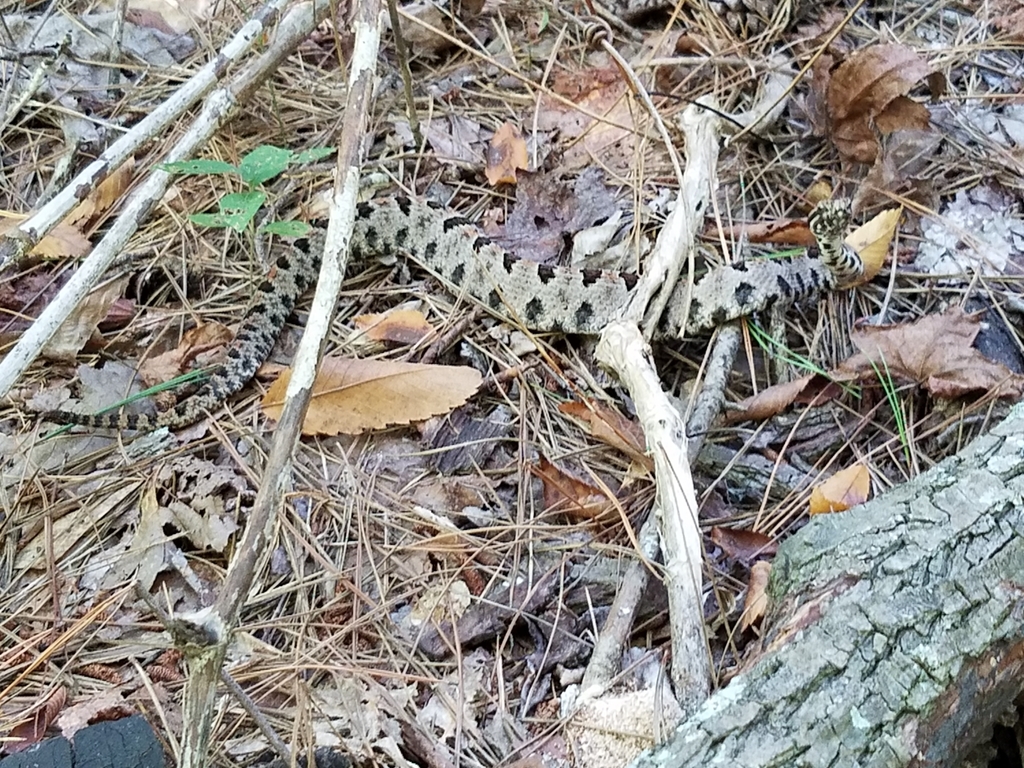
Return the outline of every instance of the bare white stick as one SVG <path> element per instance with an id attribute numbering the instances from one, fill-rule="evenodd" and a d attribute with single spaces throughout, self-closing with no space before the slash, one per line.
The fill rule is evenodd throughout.
<path id="1" fill-rule="evenodd" d="M 603 364 L 613 367 L 634 400 L 638 418 L 645 432 L 648 449 L 654 459 L 657 490 L 654 513 L 659 523 L 668 595 L 673 658 L 671 672 L 676 697 L 685 714 L 691 712 L 706 698 L 710 687 L 710 669 L 702 607 L 702 582 L 703 549 L 697 518 L 698 507 L 686 454 L 685 424 L 673 404 L 663 391 L 647 346 L 635 323 L 615 321 L 603 332 L 596 355 Z"/>
<path id="2" fill-rule="evenodd" d="M 365 131 L 380 38 L 382 15 L 378 0 L 361 0 L 353 9 L 354 48 L 349 65 L 349 87 L 344 111 L 345 123 L 339 144 L 337 174 L 325 250 L 312 308 L 296 357 L 283 408 L 268 455 L 264 478 L 220 594 L 213 607 L 190 620 L 195 635 L 205 637 L 205 645 L 190 661 L 183 706 L 184 724 L 181 768 L 199 768 L 206 765 L 219 676 L 227 648 L 260 564 L 269 556 L 267 544 L 275 519 L 291 486 L 292 457 L 311 395 L 312 385 L 343 277 L 355 219 L 359 173 L 359 150 Z"/>
<path id="3" fill-rule="evenodd" d="M 122 251 L 128 240 L 166 191 L 171 175 L 161 170 L 154 170 L 143 184 L 133 192 L 117 220 L 68 282 L 0 363 L 0 397 L 4 396 L 82 299 L 86 296 Z M 168 163 L 190 157 L 231 117 L 249 92 L 262 84 L 266 77 L 295 46 L 310 33 L 327 8 L 327 4 L 314 4 L 304 3 L 297 6 L 282 20 L 271 48 L 235 77 L 230 86 L 219 90 L 210 95 L 194 124 L 169 152 L 165 158 Z M 82 174 L 53 199 L 66 198 L 81 178 Z M 50 208 L 49 204 L 40 213 Z"/>
<path id="4" fill-rule="evenodd" d="M 599 360 L 615 371 L 630 390 L 648 438 L 648 446 L 655 458 L 658 495 L 654 511 L 661 533 L 669 591 L 674 666 L 672 674 L 680 704 L 688 712 L 705 698 L 710 685 L 701 596 L 703 551 L 696 513 L 696 502 L 688 466 L 685 433 L 676 411 L 655 382 L 649 357 L 638 353 L 642 346 L 633 323 L 608 328 L 598 349 Z M 714 185 L 718 154 L 718 131 L 729 125 L 696 105 L 683 112 L 680 122 L 685 134 L 689 156 L 680 186 L 681 192 L 674 211 L 662 231 L 655 252 L 625 317 L 637 323 L 643 316 L 650 298 L 665 275 L 679 275 L 693 243 Z M 612 608 L 626 615 L 614 615 L 602 629 L 581 688 L 580 701 L 599 695 L 617 670 L 617 659 L 624 643 L 634 606 L 618 595 Z M 750 110 L 735 117 L 743 127 L 760 122 L 770 126 L 785 105 L 784 95 L 791 69 L 777 58 L 756 103 Z M 623 587 L 631 594 L 641 594 L 647 575 L 647 565 L 638 561 L 631 566 Z M 641 539 L 647 540 L 650 519 L 641 530 Z M 657 317 L 661 305 L 656 305 L 647 316 Z M 656 550 L 643 552 L 646 558 L 656 557 Z M 710 397 L 717 405 L 721 397 Z"/>
<path id="5" fill-rule="evenodd" d="M 663 390 L 646 341 L 641 335 L 637 321 L 645 314 L 647 301 L 668 274 L 679 274 L 692 247 L 709 198 L 718 154 L 717 116 L 695 104 L 686 109 L 681 122 L 685 133 L 688 156 L 675 207 L 659 237 L 652 259 L 623 320 L 610 324 L 602 334 L 595 357 L 614 372 L 630 391 L 655 464 L 657 494 L 654 511 L 659 523 L 668 590 L 673 651 L 672 676 L 676 697 L 685 713 L 691 711 L 705 699 L 710 689 L 710 667 L 705 635 L 702 602 L 703 547 L 697 517 L 697 502 L 687 458 L 685 423 Z"/>

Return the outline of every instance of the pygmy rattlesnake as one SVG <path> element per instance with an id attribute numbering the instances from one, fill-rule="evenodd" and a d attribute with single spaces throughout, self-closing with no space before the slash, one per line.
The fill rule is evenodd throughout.
<path id="1" fill-rule="evenodd" d="M 457 292 L 464 290 L 499 314 L 521 322 L 534 331 L 597 334 L 623 309 L 636 282 L 636 275 L 603 271 L 548 266 L 515 257 L 485 238 L 471 222 L 439 206 L 398 197 L 359 204 L 351 248 L 353 258 L 403 252 Z M 777 304 L 788 304 L 851 281 L 860 275 L 864 266 L 855 252 L 842 244 L 850 213 L 848 201 L 821 202 L 811 213 L 810 228 L 817 241 L 819 258 L 809 254 L 779 259 L 758 259 L 712 270 L 694 285 L 689 315 L 684 318 L 686 285 L 677 286 L 661 324 L 661 335 L 669 337 L 698 333 Z M 48 421 L 99 428 L 149 430 L 164 426 L 175 429 L 193 423 L 243 387 L 269 355 L 298 299 L 317 277 L 323 245 L 323 229 L 314 229 L 310 235 L 295 241 L 277 261 L 272 280 L 264 280 L 222 363 L 195 392 L 156 417 L 130 414 L 122 410 L 97 415 L 55 410 L 42 415 Z"/>

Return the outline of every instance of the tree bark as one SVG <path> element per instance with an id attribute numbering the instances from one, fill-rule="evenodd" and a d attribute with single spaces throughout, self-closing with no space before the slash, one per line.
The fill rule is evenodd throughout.
<path id="1" fill-rule="evenodd" d="M 1024 406 L 1017 406 L 995 430 L 914 480 L 846 513 L 817 517 L 783 544 L 774 562 L 763 651 L 757 660 L 683 722 L 667 742 L 642 754 L 633 768 L 852 766 L 956 766 L 975 744 L 987 738 L 992 723 L 1024 688 L 1024 430 Z"/>

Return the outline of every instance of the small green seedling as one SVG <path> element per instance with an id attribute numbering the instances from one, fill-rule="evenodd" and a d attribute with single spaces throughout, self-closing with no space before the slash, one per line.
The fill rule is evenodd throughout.
<path id="1" fill-rule="evenodd" d="M 335 153 L 335 148 L 316 148 L 297 153 L 290 150 L 264 144 L 243 157 L 237 166 L 223 161 L 199 159 L 163 164 L 158 167 L 168 172 L 183 175 L 234 175 L 247 187 L 249 191 L 225 194 L 218 202 L 219 213 L 190 214 L 189 219 L 199 226 L 234 229 L 240 233 L 249 227 L 257 213 L 267 200 L 268 194 L 258 187 L 284 172 L 290 167 L 317 161 Z M 274 221 L 261 227 L 262 231 L 292 237 L 304 235 L 308 227 L 301 222 L 287 221 Z"/>

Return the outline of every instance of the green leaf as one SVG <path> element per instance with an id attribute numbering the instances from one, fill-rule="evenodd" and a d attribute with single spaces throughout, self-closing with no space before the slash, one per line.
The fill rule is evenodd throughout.
<path id="1" fill-rule="evenodd" d="M 239 170 L 233 165 L 224 161 L 204 159 L 196 159 L 160 164 L 157 167 L 166 172 L 185 175 L 238 174 Z"/>
<path id="2" fill-rule="evenodd" d="M 295 220 L 289 221 L 277 221 L 271 222 L 261 227 L 259 231 L 285 237 L 302 237 L 308 234 L 312 228 L 308 223 Z"/>
<path id="3" fill-rule="evenodd" d="M 219 206 L 220 212 L 215 214 L 194 214 L 189 217 L 190 221 L 201 226 L 220 228 L 231 228 L 240 232 L 249 227 L 256 214 L 266 200 L 266 195 L 261 192 L 244 192 L 226 195 L 220 199 Z"/>
<path id="4" fill-rule="evenodd" d="M 265 145 L 256 148 L 242 159 L 239 165 L 239 172 L 244 182 L 250 186 L 260 184 L 280 174 L 287 169 L 294 156 L 292 151 L 269 145 Z"/>
<path id="5" fill-rule="evenodd" d="M 230 217 L 236 221 L 231 226 L 238 231 L 242 231 L 251 225 L 252 221 L 266 200 L 267 194 L 260 192 L 229 193 L 220 199 L 219 206 L 221 213 Z"/>
<path id="6" fill-rule="evenodd" d="M 548 26 L 550 22 L 550 15 L 547 9 L 544 9 L 541 16 L 541 20 L 539 24 L 539 28 L 535 34 L 539 34 L 545 30 Z"/>
<path id="7" fill-rule="evenodd" d="M 317 161 L 330 156 L 336 152 L 336 147 L 321 147 L 306 150 L 295 155 L 292 160 L 292 164 L 303 164 Z"/>
<path id="8" fill-rule="evenodd" d="M 222 213 L 226 213 L 252 211 L 253 216 L 265 202 L 267 198 L 267 194 L 259 191 L 250 191 L 246 192 L 231 193 L 221 197 L 218 203 L 218 207 Z"/>
<path id="9" fill-rule="evenodd" d="M 188 217 L 190 221 L 199 226 L 211 228 L 232 228 L 241 231 L 238 226 L 239 221 L 238 217 L 220 214 L 199 213 L 201 214 L 192 214 Z M 242 227 L 244 230 L 244 222 Z"/>

